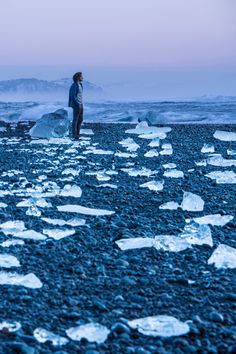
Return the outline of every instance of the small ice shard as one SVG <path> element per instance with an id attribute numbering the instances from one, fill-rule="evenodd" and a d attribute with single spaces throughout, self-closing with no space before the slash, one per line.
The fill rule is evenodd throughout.
<path id="1" fill-rule="evenodd" d="M 164 164 L 163 167 L 166 169 L 175 169 L 176 168 L 176 164 L 172 163 L 166 163 L 168 164 Z"/>
<path id="2" fill-rule="evenodd" d="M 173 150 L 171 144 L 163 144 L 162 146 L 163 150 L 160 151 L 160 154 L 163 155 L 171 155 L 173 154 Z"/>
<path id="3" fill-rule="evenodd" d="M 52 204 L 47 202 L 45 199 L 41 198 L 37 199 L 33 198 L 28 198 L 30 199 L 26 199 L 20 202 L 15 206 L 19 207 L 23 207 L 38 206 L 43 208 L 48 207 L 52 207 Z"/>
<path id="4" fill-rule="evenodd" d="M 159 154 L 157 150 L 153 149 L 150 150 L 143 155 L 146 157 L 151 157 L 149 158 L 154 157 L 160 156 L 159 155 Z"/>
<path id="5" fill-rule="evenodd" d="M 184 173 L 182 171 L 174 169 L 169 169 L 165 171 L 163 175 L 166 177 L 177 178 L 182 178 L 184 177 Z"/>
<path id="6" fill-rule="evenodd" d="M 69 340 L 64 337 L 62 337 L 42 328 L 36 328 L 33 333 L 34 336 L 39 343 L 45 343 L 46 341 L 50 341 L 55 346 L 62 346 L 67 344 Z"/>
<path id="7" fill-rule="evenodd" d="M 208 215 L 201 217 L 193 218 L 194 221 L 199 224 L 206 224 L 214 226 L 223 226 L 227 224 L 229 222 L 234 219 L 234 217 L 230 215 L 212 214 L 213 215 Z"/>
<path id="8" fill-rule="evenodd" d="M 141 135 L 148 134 L 153 134 L 153 138 L 158 137 L 159 135 L 163 137 L 163 136 L 167 135 L 164 133 L 167 133 L 171 131 L 171 128 L 167 127 L 160 127 L 150 126 L 146 125 L 146 126 L 139 124 L 138 124 L 135 129 L 129 129 L 125 131 L 125 133 L 130 134 L 136 134 L 138 135 L 143 134 Z M 154 135 L 155 133 L 155 137 Z M 151 140 L 151 137 L 150 138 Z"/>
<path id="9" fill-rule="evenodd" d="M 137 137 L 144 139 L 148 139 L 152 140 L 157 139 L 165 139 L 167 135 L 165 134 L 167 133 L 161 132 L 157 133 L 151 133 L 145 134 L 141 134 Z"/>
<path id="10" fill-rule="evenodd" d="M 236 268 L 236 249 L 227 245 L 223 244 L 220 244 L 215 250 L 211 256 L 208 260 L 208 264 L 214 264 L 216 268 L 232 268 L 230 269 Z"/>
<path id="11" fill-rule="evenodd" d="M 227 167 L 236 166 L 236 159 L 225 159 L 220 155 L 214 155 L 216 156 L 209 157 L 207 160 L 207 162 L 209 165 L 223 167 Z"/>
<path id="12" fill-rule="evenodd" d="M 59 240 L 68 236 L 74 235 L 75 234 L 75 230 L 73 229 L 68 230 L 56 229 L 43 229 L 43 233 L 49 237 L 50 237 L 56 240 Z"/>
<path id="13" fill-rule="evenodd" d="M 120 144 L 124 147 L 129 151 L 132 152 L 134 152 L 139 148 L 141 147 L 136 143 L 135 142 L 132 138 L 128 138 L 126 139 L 125 139 L 119 142 L 119 144 Z"/>
<path id="14" fill-rule="evenodd" d="M 93 129 L 86 129 L 82 128 L 80 131 L 80 134 L 83 135 L 94 135 L 93 131 L 91 130 Z"/>
<path id="15" fill-rule="evenodd" d="M 206 160 L 202 160 L 202 161 L 195 162 L 195 165 L 198 166 L 207 166 L 207 161 Z"/>
<path id="16" fill-rule="evenodd" d="M 7 235 L 10 234 L 14 234 L 16 232 L 26 230 L 25 225 L 23 221 L 15 220 L 13 221 L 8 221 L 1 224 L 0 223 L 0 228 L 1 228 L 3 233 Z"/>
<path id="17" fill-rule="evenodd" d="M 86 221 L 83 219 L 75 218 L 69 219 L 71 220 L 66 221 L 62 219 L 58 219 L 42 218 L 42 220 L 50 224 L 55 225 L 61 226 L 68 225 L 75 227 L 77 226 L 81 226 L 85 225 Z"/>
<path id="18" fill-rule="evenodd" d="M 67 330 L 66 331 L 67 336 L 73 340 L 78 341 L 79 341 L 83 338 L 85 338 L 90 342 L 95 342 L 99 344 L 104 343 L 106 340 L 110 332 L 110 330 L 106 327 L 98 323 L 87 323 L 89 324 L 82 325 L 75 327 L 73 327 Z"/>
<path id="19" fill-rule="evenodd" d="M 121 170 L 128 173 L 129 175 L 134 177 L 141 176 L 150 177 L 158 173 L 158 171 L 153 171 L 147 168 L 143 167 L 141 168 L 122 168 Z"/>
<path id="20" fill-rule="evenodd" d="M 15 240 L 7 240 L 1 243 L 0 246 L 3 247 L 7 247 L 7 248 L 11 246 L 18 245 L 22 245 L 26 243 L 22 240 L 17 240 L 17 239 Z"/>
<path id="21" fill-rule="evenodd" d="M 148 146 L 153 147 L 159 147 L 160 145 L 160 139 L 158 138 L 154 138 L 148 145 Z"/>
<path id="22" fill-rule="evenodd" d="M 137 238 L 133 238 L 123 239 L 116 241 L 115 242 L 121 250 L 125 251 L 123 250 L 137 249 L 149 247 L 153 247 L 154 239 L 150 238 L 143 238 L 139 237 Z"/>
<path id="23" fill-rule="evenodd" d="M 210 246 L 211 248 L 213 245 L 213 241 L 210 227 L 207 225 L 199 225 L 194 223 L 191 223 L 187 224 L 182 232 L 179 236 L 186 241 L 191 245 L 201 245 L 206 244 Z"/>
<path id="24" fill-rule="evenodd" d="M 26 212 L 26 215 L 35 216 L 39 217 L 39 215 L 40 217 L 42 213 L 41 212 L 35 205 L 33 205 L 29 207 Z"/>
<path id="25" fill-rule="evenodd" d="M 168 210 L 177 210 L 179 206 L 179 204 L 173 201 L 169 201 L 171 202 L 168 202 L 159 206 L 159 209 Z"/>
<path id="26" fill-rule="evenodd" d="M 6 208 L 8 205 L 6 203 L 0 202 L 0 208 Z"/>
<path id="27" fill-rule="evenodd" d="M 191 248 L 191 245 L 185 240 L 178 236 L 166 235 L 157 235 L 159 236 L 155 236 L 154 243 L 154 248 L 156 248 L 158 250 L 162 250 L 172 252 L 180 252 L 188 248 Z"/>
<path id="28" fill-rule="evenodd" d="M 22 275 L 17 273 L 3 272 L 4 271 L 0 272 L 0 285 L 12 285 L 23 286 L 25 287 L 34 289 L 41 288 L 43 284 L 41 282 L 33 273 L 30 273 L 26 275 Z"/>
<path id="29" fill-rule="evenodd" d="M 65 197 L 73 197 L 77 198 L 81 197 L 82 191 L 80 187 L 76 185 L 72 185 L 68 184 L 66 185 L 65 185 L 63 189 L 60 191 L 59 195 Z"/>
<path id="30" fill-rule="evenodd" d="M 236 141 L 236 133 L 234 132 L 222 131 L 218 130 L 214 133 L 213 137 L 217 139 L 223 141 Z"/>
<path id="31" fill-rule="evenodd" d="M 236 155 L 236 150 L 228 149 L 227 150 L 227 154 L 231 156 Z"/>
<path id="32" fill-rule="evenodd" d="M 148 188 L 150 190 L 155 191 L 159 191 L 163 190 L 164 182 L 162 181 L 150 181 L 145 183 L 139 186 L 143 188 Z"/>
<path id="33" fill-rule="evenodd" d="M 21 330 L 21 324 L 19 322 L 13 321 L 2 321 L 4 322 L 0 322 L 0 332 L 4 332 L 2 331 L 7 330 L 7 332 L 11 332 L 10 333 L 18 331 L 20 328 Z"/>
<path id="34" fill-rule="evenodd" d="M 184 210 L 193 211 L 193 212 L 198 211 L 202 211 L 204 207 L 204 203 L 203 199 L 199 196 L 190 192 L 184 192 L 183 199 L 183 200 L 180 207 Z"/>
<path id="35" fill-rule="evenodd" d="M 23 231 L 17 231 L 13 233 L 12 232 L 12 236 L 25 239 L 39 240 L 43 240 L 47 237 L 42 234 L 33 230 L 25 230 Z"/>
<path id="36" fill-rule="evenodd" d="M 114 154 L 114 152 L 109 150 L 98 149 L 90 147 L 90 149 L 88 149 L 85 151 L 83 151 L 83 154 L 88 154 L 103 155 L 110 155 Z"/>
<path id="37" fill-rule="evenodd" d="M 115 156 L 126 158 L 133 158 L 137 157 L 137 154 L 131 153 L 121 152 L 119 151 L 115 153 Z"/>
<path id="38" fill-rule="evenodd" d="M 214 153 L 215 151 L 215 149 L 213 145 L 205 144 L 204 144 L 201 150 L 202 153 Z"/>
<path id="39" fill-rule="evenodd" d="M 0 254 L 0 267 L 7 268 L 15 267 L 19 267 L 20 265 L 20 263 L 17 258 L 11 255 L 7 254 Z"/>
<path id="40" fill-rule="evenodd" d="M 106 188 L 110 188 L 117 189 L 118 188 L 117 185 L 111 184 L 105 183 L 107 184 L 101 184 L 98 186 L 96 187 L 100 188 L 101 187 Z"/>
<path id="41" fill-rule="evenodd" d="M 195 169 L 194 169 L 193 169 L 186 170 L 190 173 L 195 171 Z"/>
<path id="42" fill-rule="evenodd" d="M 96 175 L 96 179 L 99 181 L 109 181 L 111 178 L 105 173 L 107 172 L 97 172 Z"/>
<path id="43" fill-rule="evenodd" d="M 101 209 L 97 209 L 89 208 L 83 206 L 77 205 L 75 205 L 71 204 L 73 205 L 68 205 L 58 206 L 57 208 L 59 211 L 66 212 L 78 213 L 88 215 L 98 216 L 107 215 L 111 215 L 115 213 L 114 211 Z"/>
<path id="44" fill-rule="evenodd" d="M 216 180 L 216 183 L 221 184 L 228 184 L 226 183 L 232 184 L 236 183 L 236 174 L 232 171 L 214 171 L 205 175 L 205 176 L 214 180 Z"/>
<path id="45" fill-rule="evenodd" d="M 80 171 L 80 169 L 76 170 L 71 168 L 69 168 L 65 169 L 63 172 L 62 170 L 62 175 L 71 175 L 75 176 L 79 175 Z"/>
<path id="46" fill-rule="evenodd" d="M 170 316 L 161 315 L 159 316 L 151 316 L 144 318 L 128 321 L 128 325 L 133 329 L 137 329 L 141 334 L 154 337 L 167 337 L 178 336 L 186 334 L 190 331 L 188 324 L 180 321 L 174 317 Z"/>

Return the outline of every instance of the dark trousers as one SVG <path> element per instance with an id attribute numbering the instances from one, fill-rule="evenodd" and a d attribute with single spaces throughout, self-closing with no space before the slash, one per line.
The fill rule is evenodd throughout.
<path id="1" fill-rule="evenodd" d="M 73 113 L 72 130 L 72 135 L 74 138 L 78 138 L 80 133 L 80 128 L 83 121 L 83 106 L 81 103 L 78 108 L 74 109 L 73 108 Z"/>

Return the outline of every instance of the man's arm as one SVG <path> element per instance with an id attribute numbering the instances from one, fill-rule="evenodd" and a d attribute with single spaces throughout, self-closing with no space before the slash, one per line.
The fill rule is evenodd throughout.
<path id="1" fill-rule="evenodd" d="M 73 104 L 72 105 L 76 108 L 77 107 L 79 107 L 79 105 L 77 99 L 78 89 L 78 85 L 74 83 L 74 85 L 73 83 L 70 89 L 70 95 L 69 95 L 70 97 L 69 102 Z"/>

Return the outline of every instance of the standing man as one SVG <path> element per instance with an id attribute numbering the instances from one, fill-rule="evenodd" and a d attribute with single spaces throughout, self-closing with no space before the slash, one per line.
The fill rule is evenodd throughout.
<path id="1" fill-rule="evenodd" d="M 79 139 L 81 125 L 83 121 L 83 87 L 82 83 L 83 77 L 82 72 L 78 72 L 73 75 L 73 83 L 70 88 L 69 95 L 69 99 L 68 106 L 73 108 L 73 112 L 72 131 L 72 137 L 75 139 Z"/>

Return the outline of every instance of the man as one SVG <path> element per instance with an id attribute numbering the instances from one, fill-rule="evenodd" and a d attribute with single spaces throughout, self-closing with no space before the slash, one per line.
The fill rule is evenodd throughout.
<path id="1" fill-rule="evenodd" d="M 72 137 L 75 139 L 79 139 L 81 125 L 83 121 L 83 84 L 82 86 L 83 77 L 82 72 L 78 72 L 73 75 L 73 83 L 70 88 L 69 95 L 69 99 L 68 106 L 73 108 L 73 112 L 72 131 Z"/>

